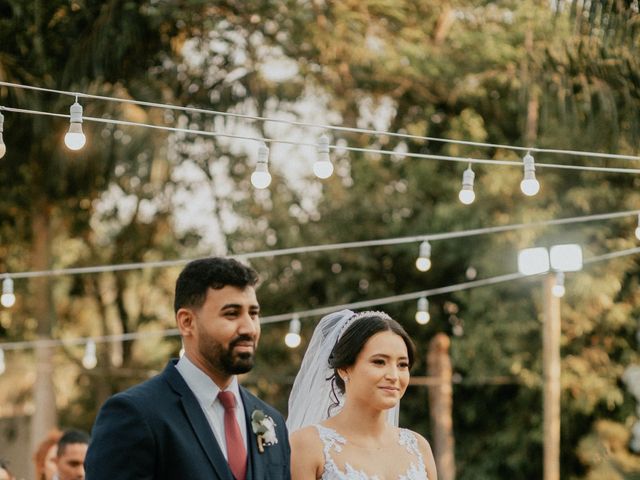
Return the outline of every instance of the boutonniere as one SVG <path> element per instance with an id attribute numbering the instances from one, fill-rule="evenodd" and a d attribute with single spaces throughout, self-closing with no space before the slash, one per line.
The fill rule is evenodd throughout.
<path id="1" fill-rule="evenodd" d="M 263 411 L 258 409 L 252 412 L 251 419 L 252 430 L 257 437 L 257 445 L 260 453 L 264 453 L 264 446 L 269 446 L 279 443 L 275 433 L 275 427 L 276 425 L 272 418 L 266 415 Z"/>

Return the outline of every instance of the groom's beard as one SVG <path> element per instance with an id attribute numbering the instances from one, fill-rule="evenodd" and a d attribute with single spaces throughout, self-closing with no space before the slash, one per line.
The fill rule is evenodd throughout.
<path id="1" fill-rule="evenodd" d="M 228 349 L 219 343 L 209 338 L 201 337 L 199 344 L 201 352 L 210 363 L 222 372 L 231 375 L 247 373 L 252 369 L 254 364 L 255 340 L 251 337 L 247 335 L 242 335 L 233 339 L 230 343 Z M 254 352 L 234 352 L 234 346 L 241 342 L 250 342 L 254 344 Z"/>

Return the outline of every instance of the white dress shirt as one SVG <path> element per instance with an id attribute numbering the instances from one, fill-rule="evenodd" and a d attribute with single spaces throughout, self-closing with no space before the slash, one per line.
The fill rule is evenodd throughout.
<path id="1" fill-rule="evenodd" d="M 178 371 L 184 379 L 190 389 L 194 394 L 204 412 L 209 424 L 226 459 L 227 457 L 226 440 L 224 425 L 224 407 L 218 398 L 218 394 L 221 390 L 212 379 L 189 360 L 185 353 L 180 359 L 176 365 Z M 245 445 L 248 452 L 247 437 L 247 432 L 244 408 L 238 385 L 237 377 L 233 376 L 231 383 L 225 390 L 233 392 L 237 402 L 236 409 L 236 416 Z"/>

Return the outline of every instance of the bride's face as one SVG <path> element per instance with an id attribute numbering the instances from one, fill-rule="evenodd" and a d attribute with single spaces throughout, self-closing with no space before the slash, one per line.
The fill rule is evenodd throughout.
<path id="1" fill-rule="evenodd" d="M 394 407 L 405 393 L 410 378 L 408 353 L 406 345 L 400 336 L 390 331 L 384 331 L 373 335 L 367 342 L 357 357 L 355 364 L 341 372 L 343 378 L 347 377 L 346 388 L 346 397 L 348 401 L 361 402 L 382 410 Z"/>

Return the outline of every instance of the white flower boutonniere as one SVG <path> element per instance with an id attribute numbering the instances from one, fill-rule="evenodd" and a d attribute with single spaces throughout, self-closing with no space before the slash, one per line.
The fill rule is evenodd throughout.
<path id="1" fill-rule="evenodd" d="M 253 410 L 251 417 L 251 421 L 252 429 L 257 438 L 258 449 L 260 453 L 264 453 L 264 446 L 269 446 L 279 443 L 275 433 L 275 427 L 276 425 L 272 418 L 268 416 L 261 410 Z"/>

